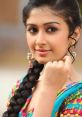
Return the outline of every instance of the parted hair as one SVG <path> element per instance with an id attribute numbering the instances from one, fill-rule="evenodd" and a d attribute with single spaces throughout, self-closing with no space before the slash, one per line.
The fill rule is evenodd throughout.
<path id="1" fill-rule="evenodd" d="M 47 6 L 54 12 L 52 13 L 57 13 L 57 15 L 62 16 L 65 21 L 67 24 L 69 28 L 69 36 L 71 36 L 73 34 L 76 27 L 79 26 L 81 27 L 81 17 L 79 5 L 77 1 L 78 0 L 29 0 L 29 1 L 25 7 L 24 6 L 23 13 L 23 22 L 26 28 L 26 22 L 30 16 L 30 12 L 35 8 L 38 8 Z M 8 107 L 6 111 L 7 112 L 4 112 L 2 117 L 18 117 L 18 115 L 21 109 L 25 103 L 27 99 L 31 94 L 32 96 L 32 88 L 36 86 L 36 83 L 39 78 L 40 74 L 40 73 L 42 70 L 44 66 L 45 65 L 38 63 L 35 59 L 32 64 L 33 64 L 33 67 L 28 69 L 28 71 L 25 77 L 24 77 L 22 82 L 21 82 L 19 87 L 15 92 L 14 96 L 11 97 L 9 106 Z M 75 44 L 73 45 L 74 47 L 77 42 L 75 40 Z M 70 48 L 68 48 L 68 50 L 71 54 L 70 49 Z"/>

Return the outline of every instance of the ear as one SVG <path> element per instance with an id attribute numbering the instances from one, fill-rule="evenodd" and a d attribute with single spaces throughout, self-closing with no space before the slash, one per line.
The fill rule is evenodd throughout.
<path id="1" fill-rule="evenodd" d="M 74 41 L 75 39 L 77 43 L 79 39 L 81 34 L 81 28 L 82 27 L 78 26 L 76 27 L 74 32 L 70 38 L 70 42 L 72 45 L 76 42 Z"/>
<path id="2" fill-rule="evenodd" d="M 72 36 L 71 37 L 75 39 L 77 40 L 75 41 L 78 41 L 80 37 L 81 33 L 81 27 L 79 26 L 78 25 L 75 29 L 75 30 Z"/>
<path id="3" fill-rule="evenodd" d="M 79 26 L 78 25 L 75 29 L 73 36 L 73 38 L 77 39 L 75 40 L 78 41 L 79 40 L 81 33 L 81 27 Z"/>

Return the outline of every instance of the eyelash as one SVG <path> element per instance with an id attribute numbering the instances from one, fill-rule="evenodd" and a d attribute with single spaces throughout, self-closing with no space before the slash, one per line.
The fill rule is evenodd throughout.
<path id="1" fill-rule="evenodd" d="M 32 34 L 36 34 L 38 31 L 38 29 L 34 27 L 30 27 L 32 28 L 29 28 L 26 30 Z M 53 33 L 57 31 L 58 29 L 55 27 L 48 27 L 47 29 L 46 27 L 46 32 Z"/>

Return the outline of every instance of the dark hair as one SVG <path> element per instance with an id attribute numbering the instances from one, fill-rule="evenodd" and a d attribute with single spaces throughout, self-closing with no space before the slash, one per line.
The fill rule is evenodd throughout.
<path id="1" fill-rule="evenodd" d="M 75 48 L 77 43 L 76 39 L 74 38 L 72 38 L 72 36 L 74 33 L 76 27 L 79 26 L 81 27 L 82 21 L 80 9 L 79 5 L 77 1 L 78 0 L 30 0 L 28 4 L 25 7 L 23 11 L 23 20 L 25 27 L 26 25 L 26 21 L 28 18 L 30 14 L 31 10 L 34 10 L 32 9 L 46 6 L 51 9 L 54 14 L 55 12 L 55 14 L 60 16 L 63 17 L 63 18 L 67 24 L 69 28 L 69 37 L 70 37 L 76 42 L 72 45 L 70 45 L 70 47 L 68 49 L 69 54 L 72 56 L 73 60 L 74 63 L 75 59 L 75 58 L 71 51 L 71 48 Z"/>
<path id="2" fill-rule="evenodd" d="M 29 0 L 28 4 L 24 7 L 23 12 L 23 20 L 25 27 L 26 25 L 26 21 L 28 18 L 30 14 L 31 10 L 33 10 L 35 8 L 39 8 L 44 6 L 48 6 L 53 12 L 54 13 L 56 13 L 57 10 L 57 15 L 62 16 L 68 25 L 70 34 L 70 36 L 73 34 L 76 27 L 79 26 L 81 27 L 81 16 L 78 2 L 76 1 L 78 0 Z M 14 96 L 10 98 L 10 103 L 7 110 L 3 115 L 3 117 L 18 117 L 18 114 L 20 110 L 26 101 L 26 100 L 32 93 L 32 88 L 36 85 L 36 81 L 38 80 L 40 73 L 44 66 L 43 64 L 40 64 L 36 61 L 33 62 L 33 66 L 31 69 L 30 67 L 26 76 L 25 76 L 22 82 L 19 87 L 15 92 Z M 70 52 L 70 49 L 69 50 Z"/>
<path id="3" fill-rule="evenodd" d="M 37 61 L 33 61 L 33 67 L 31 68 L 29 68 L 27 75 L 24 77 L 22 82 L 19 87 L 15 92 L 14 96 L 12 98 L 11 96 L 10 103 L 7 110 L 3 115 L 3 117 L 18 117 L 19 112 L 21 108 L 24 104 L 25 103 L 27 98 L 32 94 L 32 88 L 35 86 L 40 74 L 41 70 L 42 70 L 44 65 L 40 64 L 39 65 Z"/>

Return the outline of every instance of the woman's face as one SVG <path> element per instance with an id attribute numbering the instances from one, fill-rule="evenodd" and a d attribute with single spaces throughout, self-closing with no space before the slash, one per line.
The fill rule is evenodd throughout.
<path id="1" fill-rule="evenodd" d="M 36 8 L 31 11 L 30 14 L 29 18 L 27 19 L 26 26 L 27 24 L 26 29 L 26 35 L 28 46 L 34 57 L 38 62 L 44 64 L 50 61 L 61 60 L 66 54 L 67 53 L 70 41 L 70 39 L 68 39 L 69 31 L 68 26 L 64 20 L 64 19 L 58 16 L 53 14 L 51 10 L 47 7 L 42 7 L 44 8 Z"/>

